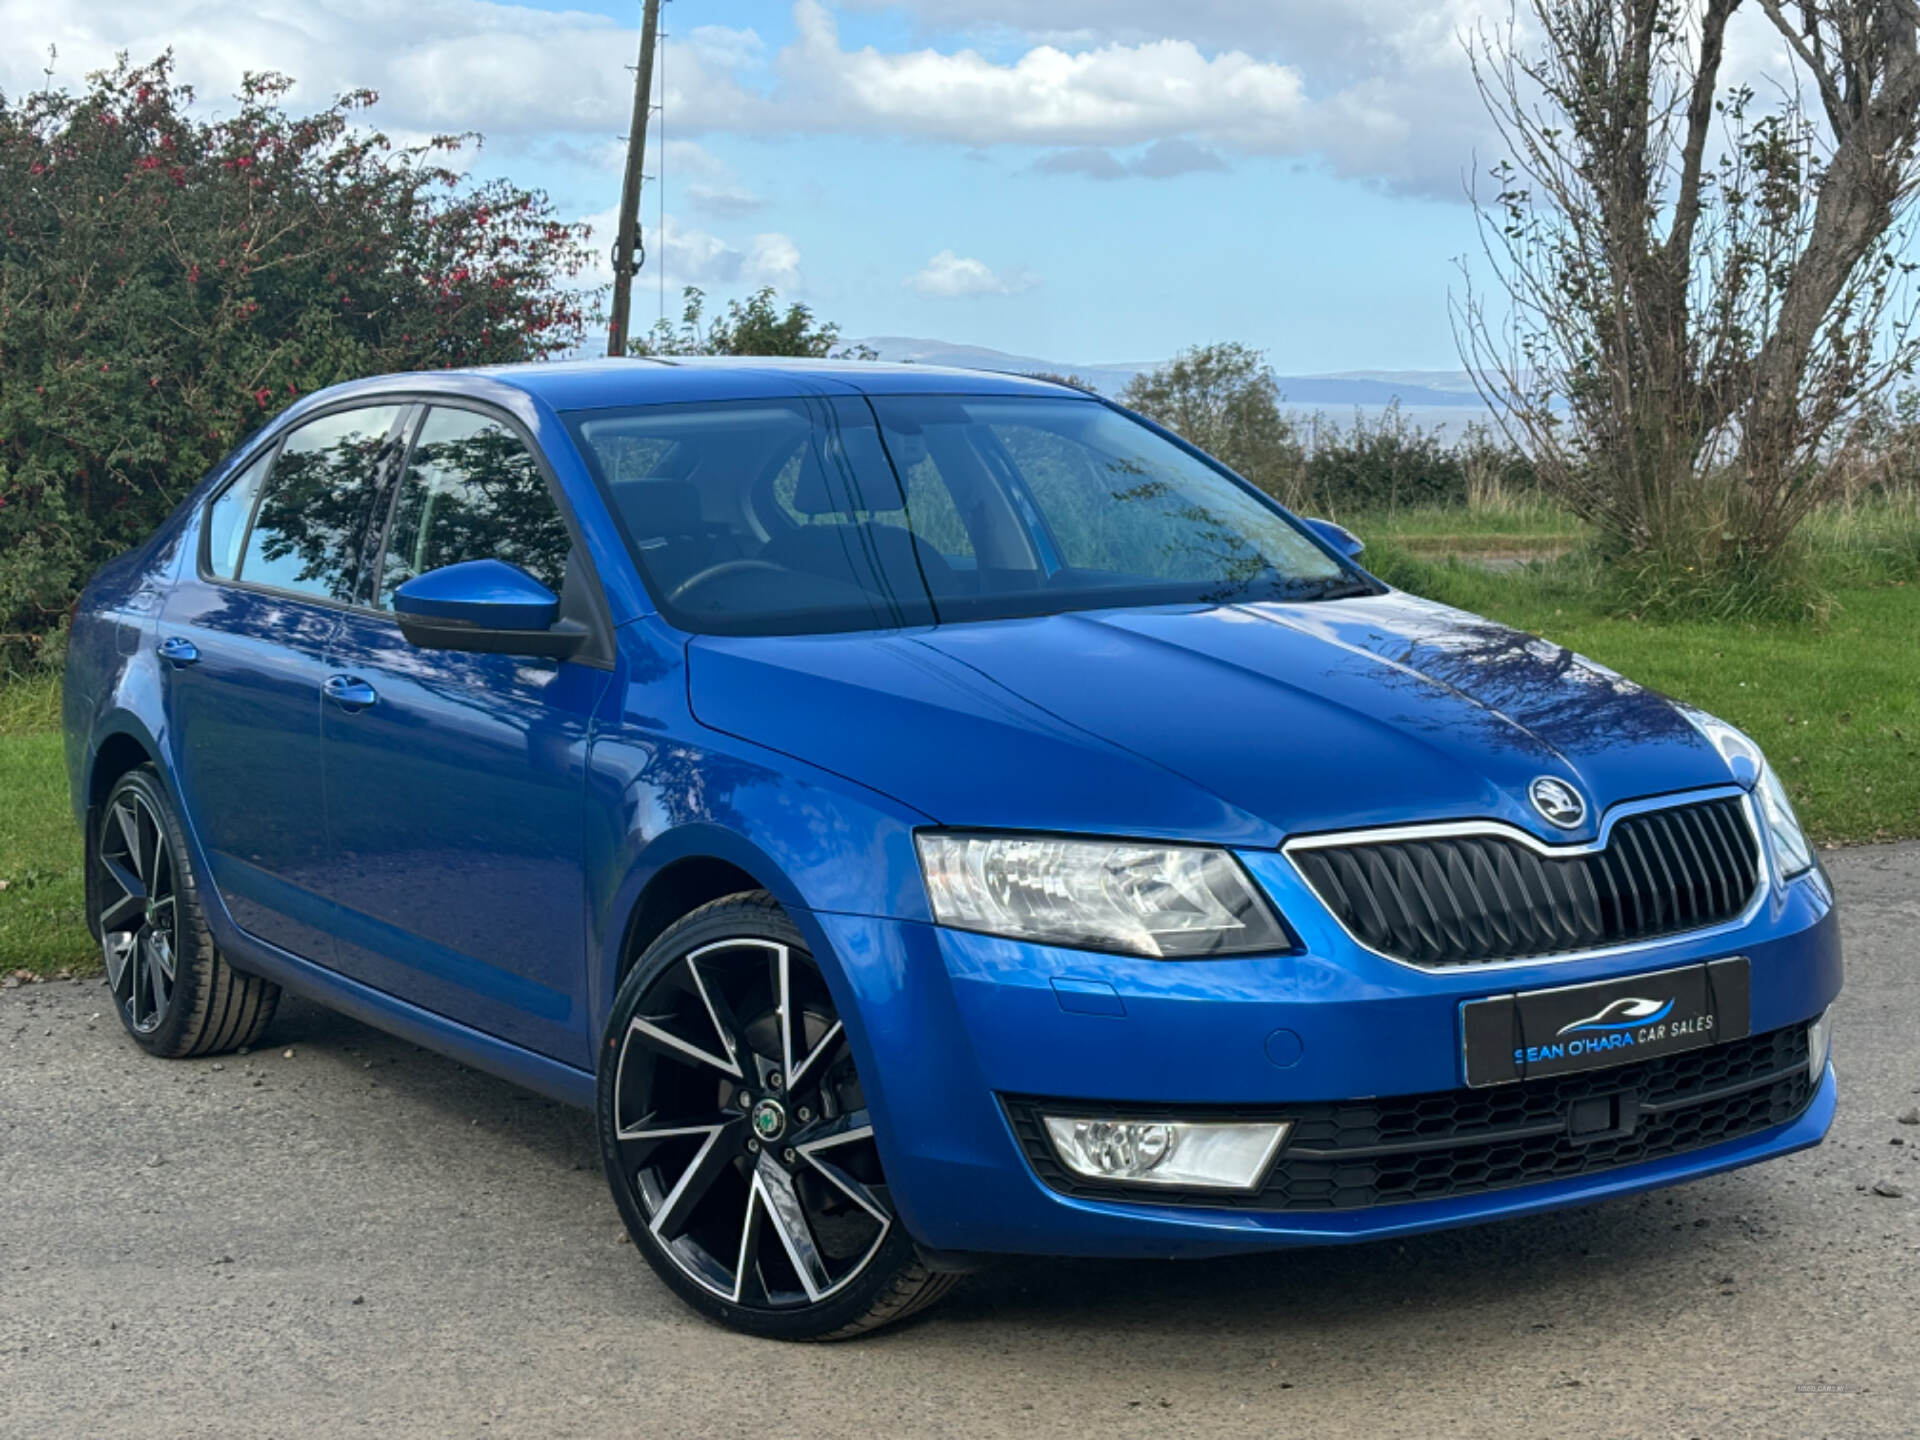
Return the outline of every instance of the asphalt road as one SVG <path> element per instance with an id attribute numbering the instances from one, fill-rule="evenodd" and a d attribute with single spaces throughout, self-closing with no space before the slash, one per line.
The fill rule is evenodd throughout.
<path id="1" fill-rule="evenodd" d="M 787 1347 L 732 1337 L 681 1310 L 624 1239 L 599 1175 L 590 1120 L 310 1006 L 289 1003 L 265 1051 L 211 1062 L 145 1060 L 122 1036 L 97 982 L 20 987 L 0 993 L 0 1436 L 233 1435 L 1037 1436 L 1394 1435 L 1912 1436 L 1920 1427 L 1920 1126 L 1898 1122 L 1920 1099 L 1920 845 L 1831 856 L 1844 901 L 1850 977 L 1836 1024 L 1843 1107 L 1832 1138 L 1818 1151 L 1645 1198 L 1400 1243 L 1202 1264 L 1018 1262 L 971 1279 L 939 1310 L 896 1331 L 840 1347 Z"/>

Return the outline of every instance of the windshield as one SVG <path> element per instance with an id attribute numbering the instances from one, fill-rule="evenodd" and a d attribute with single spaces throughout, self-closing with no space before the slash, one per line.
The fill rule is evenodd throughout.
<path id="1" fill-rule="evenodd" d="M 903 627 L 1119 607 L 1312 600 L 1374 591 L 1359 574 L 1330 556 L 1267 500 L 1140 424 L 1092 399 L 1037 397 L 838 397 L 576 412 L 566 418 L 665 617 L 685 630 L 727 634 L 793 634 Z"/>

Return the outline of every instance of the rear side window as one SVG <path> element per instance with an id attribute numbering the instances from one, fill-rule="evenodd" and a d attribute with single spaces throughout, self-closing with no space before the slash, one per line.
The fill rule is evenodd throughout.
<path id="1" fill-rule="evenodd" d="M 207 509 L 206 522 L 208 563 L 211 573 L 229 580 L 237 576 L 242 546 L 253 507 L 272 457 L 270 446 L 268 451 L 225 487 Z"/>
<path id="2" fill-rule="evenodd" d="M 249 583 L 345 602 L 352 602 L 362 544 L 387 447 L 404 405 L 386 405 L 338 412 L 316 419 L 290 433 L 281 448 L 246 543 L 238 578 Z"/>
<path id="3" fill-rule="evenodd" d="M 533 455 L 509 427 L 484 415 L 460 409 L 433 408 L 422 425 L 397 494 L 380 584 L 380 606 L 391 609 L 392 592 L 409 578 L 452 564 L 490 557 L 520 567 L 558 594 L 563 585 L 572 540 Z"/>

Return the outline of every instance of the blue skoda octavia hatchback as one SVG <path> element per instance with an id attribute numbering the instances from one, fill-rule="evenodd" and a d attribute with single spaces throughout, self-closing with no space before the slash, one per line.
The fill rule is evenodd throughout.
<path id="1" fill-rule="evenodd" d="M 88 903 L 115 1003 L 132 1040 L 157 1056 L 200 1056 L 260 1038 L 282 987 L 595 1112 L 613 1197 L 642 1254 L 692 1307 L 748 1332 L 795 1339 L 846 1336 L 915 1312 L 988 1254 L 1180 1257 L 1398 1235 L 1629 1194 L 1815 1145 L 1835 1113 L 1826 1013 L 1842 982 L 1833 894 L 1771 769 L 1743 734 L 1554 646 L 1390 589 L 1355 564 L 1360 544 L 1333 524 L 1296 519 L 1191 446 L 1097 398 L 1032 380 L 865 364 L 611 361 L 377 379 L 317 393 L 224 461 L 148 543 L 98 574 L 75 615 L 65 689 L 66 760 L 88 843 Z"/>

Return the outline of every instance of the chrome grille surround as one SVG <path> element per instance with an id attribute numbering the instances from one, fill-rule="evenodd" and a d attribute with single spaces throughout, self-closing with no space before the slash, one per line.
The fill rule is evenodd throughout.
<path id="1" fill-rule="evenodd" d="M 1281 847 L 1296 874 L 1353 943 L 1379 957 L 1431 973 L 1500 969 L 1631 953 L 1671 941 L 1732 933 L 1751 921 L 1769 893 L 1770 869 L 1752 799 L 1741 787 L 1729 786 L 1620 803 L 1605 813 L 1595 841 L 1557 846 L 1504 821 L 1478 820 L 1382 827 L 1297 837 Z M 1361 886 L 1389 882 L 1372 896 L 1352 894 L 1364 858 Z M 1517 891 L 1527 904 L 1488 904 L 1489 891 L 1502 898 Z"/>

